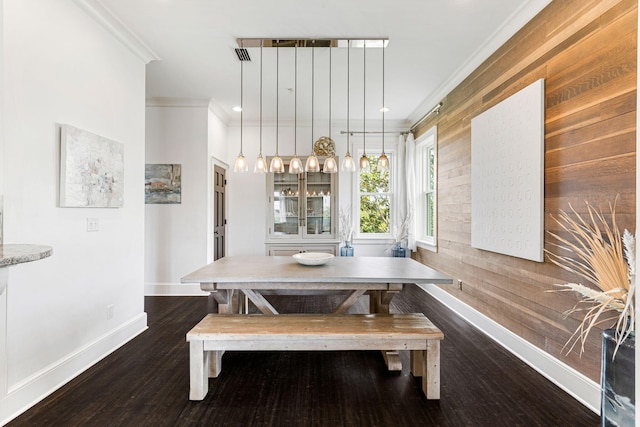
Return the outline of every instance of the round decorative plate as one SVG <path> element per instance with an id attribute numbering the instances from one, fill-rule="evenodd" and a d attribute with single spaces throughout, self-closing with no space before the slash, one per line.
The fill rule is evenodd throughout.
<path id="1" fill-rule="evenodd" d="M 307 252 L 303 253 L 299 253 L 292 256 L 297 262 L 303 265 L 313 266 L 322 265 L 334 258 L 334 254 L 324 253 Z"/>

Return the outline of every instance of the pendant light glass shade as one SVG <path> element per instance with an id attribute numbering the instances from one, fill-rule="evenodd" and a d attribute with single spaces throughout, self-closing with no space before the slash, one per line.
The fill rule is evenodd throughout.
<path id="1" fill-rule="evenodd" d="M 283 161 L 278 152 L 279 144 L 279 47 L 276 47 L 276 58 L 277 56 L 276 65 L 276 150 L 275 155 L 272 159 L 270 163 L 269 171 L 272 173 L 284 173 L 285 169 Z"/>
<path id="2" fill-rule="evenodd" d="M 262 109 L 263 87 L 262 83 L 263 77 L 263 47 L 261 42 L 260 51 L 260 109 L 259 142 L 260 140 L 259 149 L 259 154 L 257 158 L 255 163 L 253 173 L 266 173 L 268 169 L 267 163 L 262 154 Z"/>
<path id="3" fill-rule="evenodd" d="M 285 171 L 284 164 L 282 159 L 277 153 L 271 160 L 269 168 L 270 173 L 284 173 Z"/>
<path id="4" fill-rule="evenodd" d="M 323 173 L 335 173 L 338 171 L 336 159 L 331 155 L 325 160 L 323 168 Z"/>
<path id="5" fill-rule="evenodd" d="M 305 168 L 306 172 L 320 172 L 320 167 L 319 162 L 315 154 L 314 141 L 314 87 L 315 51 L 315 40 L 312 49 L 312 58 L 311 77 L 312 83 L 311 106 L 311 153 L 306 161 Z"/>
<path id="6" fill-rule="evenodd" d="M 369 172 L 370 170 L 370 163 L 368 158 L 365 153 L 364 153 L 360 159 L 360 170 L 364 172 Z"/>
<path id="7" fill-rule="evenodd" d="M 347 152 L 343 159 L 342 163 L 341 170 L 347 172 L 354 172 L 356 168 L 355 166 L 355 162 L 353 158 L 349 152 L 347 150 Z"/>
<path id="8" fill-rule="evenodd" d="M 306 160 L 305 169 L 308 172 L 318 172 L 320 171 L 320 167 L 318 159 L 313 152 Z"/>
<path id="9" fill-rule="evenodd" d="M 258 158 L 256 160 L 254 167 L 254 173 L 266 173 L 268 169 L 267 163 L 265 159 L 262 155 L 263 154 L 259 154 Z"/>
<path id="10" fill-rule="evenodd" d="M 248 171 L 248 165 L 246 160 L 241 151 L 240 153 L 237 157 L 234 164 L 234 172 L 243 173 Z"/>
<path id="11" fill-rule="evenodd" d="M 289 167 L 289 173 L 292 174 L 300 174 L 304 172 L 302 162 L 300 158 L 296 156 L 295 156 L 290 160 Z"/>
<path id="12" fill-rule="evenodd" d="M 389 170 L 389 161 L 387 156 L 384 152 L 379 156 L 377 164 L 377 169 L 381 172 L 385 172 Z"/>
<path id="13" fill-rule="evenodd" d="M 234 166 L 234 172 L 243 173 L 248 171 L 248 165 L 245 158 L 243 154 L 243 66 L 244 62 L 240 59 L 241 71 L 240 99 L 241 97 L 240 104 L 241 109 L 240 114 L 240 151 L 235 161 Z"/>
<path id="14" fill-rule="evenodd" d="M 355 166 L 355 162 L 350 153 L 350 133 L 349 129 L 350 123 L 350 105 L 349 101 L 350 95 L 350 48 L 351 42 L 349 39 L 347 42 L 348 49 L 347 50 L 347 135 L 347 150 L 342 162 L 341 170 L 347 172 L 354 172 L 356 168 Z"/>

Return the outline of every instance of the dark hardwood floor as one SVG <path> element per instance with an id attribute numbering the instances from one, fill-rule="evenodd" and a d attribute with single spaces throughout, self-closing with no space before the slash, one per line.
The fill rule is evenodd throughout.
<path id="1" fill-rule="evenodd" d="M 210 380 L 209 393 L 203 402 L 188 401 L 188 348 L 184 334 L 208 312 L 215 311 L 213 299 L 201 297 L 146 297 L 149 329 L 13 421 L 10 426 L 360 426 L 598 426 L 599 417 L 510 354 L 420 289 L 408 286 L 392 303 L 392 312 L 423 312 L 446 334 L 441 349 L 441 401 L 427 401 L 421 392 L 419 380 L 412 377 L 405 368 L 402 372 L 387 372 L 380 352 L 229 352 L 224 355 L 222 375 Z M 328 309 L 337 302 L 331 297 L 308 297 L 272 296 L 271 301 L 283 312 L 309 312 Z"/>

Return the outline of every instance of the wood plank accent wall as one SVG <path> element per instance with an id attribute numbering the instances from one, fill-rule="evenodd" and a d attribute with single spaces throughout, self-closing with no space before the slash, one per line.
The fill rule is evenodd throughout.
<path id="1" fill-rule="evenodd" d="M 445 98 L 441 113 L 423 124 L 416 132 L 416 137 L 433 126 L 438 125 L 438 253 L 419 248 L 416 259 L 463 281 L 463 290 L 448 286 L 442 287 L 467 304 L 596 381 L 600 380 L 600 332 L 593 333 L 581 358 L 577 350 L 566 356 L 561 349 L 579 322 L 577 317 L 564 319 L 563 312 L 574 305 L 578 298 L 568 293 L 548 293 L 553 284 L 579 280 L 547 262 L 538 263 L 471 248 L 471 118 L 475 116 L 540 78 L 545 78 L 545 230 L 558 229 L 549 215 L 572 206 L 583 212 L 585 200 L 605 210 L 618 194 L 617 216 L 620 227 L 635 230 L 635 199 L 637 0 L 555 0 L 496 52 Z M 545 235 L 545 248 L 551 248 Z"/>

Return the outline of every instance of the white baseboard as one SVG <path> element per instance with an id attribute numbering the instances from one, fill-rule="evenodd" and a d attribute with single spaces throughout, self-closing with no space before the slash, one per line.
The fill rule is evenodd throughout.
<path id="1" fill-rule="evenodd" d="M 435 285 L 418 285 L 423 289 L 502 346 L 591 410 L 596 413 L 600 414 L 600 385 L 563 362 L 525 340 Z"/>
<path id="2" fill-rule="evenodd" d="M 18 383 L 9 386 L 8 394 L 5 398 L 0 400 L 0 425 L 4 425 L 58 389 L 111 353 L 147 329 L 147 317 L 145 312 L 134 318 L 77 350 Z"/>
<path id="3" fill-rule="evenodd" d="M 145 296 L 208 296 L 210 292 L 205 292 L 200 289 L 200 283 L 145 283 L 144 292 Z"/>

